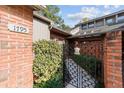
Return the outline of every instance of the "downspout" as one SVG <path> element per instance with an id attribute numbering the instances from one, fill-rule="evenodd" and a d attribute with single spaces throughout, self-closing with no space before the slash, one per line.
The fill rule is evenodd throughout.
<path id="1" fill-rule="evenodd" d="M 50 41 L 51 39 L 51 30 L 53 27 L 53 22 L 50 22 L 49 28 L 50 34 Z"/>
<path id="2" fill-rule="evenodd" d="M 51 23 L 49 26 L 49 30 L 50 30 L 54 27 L 53 26 Z"/>

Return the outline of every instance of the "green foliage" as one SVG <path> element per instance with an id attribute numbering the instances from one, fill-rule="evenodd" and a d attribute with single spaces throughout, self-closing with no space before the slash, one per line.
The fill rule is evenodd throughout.
<path id="1" fill-rule="evenodd" d="M 47 5 L 45 10 L 43 10 L 43 12 L 44 16 L 45 16 L 55 22 L 55 24 L 59 24 L 59 25 L 64 23 L 64 19 L 63 21 L 62 19 L 59 15 L 58 17 L 58 14 L 60 10 L 57 6 L 53 5 Z"/>
<path id="2" fill-rule="evenodd" d="M 86 22 L 90 19 L 86 17 L 82 19 L 82 22 Z"/>
<path id="3" fill-rule="evenodd" d="M 96 83 L 95 89 L 96 88 L 104 88 L 104 83 L 100 82 Z"/>
<path id="4" fill-rule="evenodd" d="M 50 87 L 62 87 L 62 78 L 63 76 L 62 71 L 63 69 L 62 64 L 63 66 L 62 57 L 62 46 L 57 43 L 53 41 L 39 40 L 41 41 L 38 41 L 33 44 L 33 48 L 35 55 L 35 57 L 33 67 L 33 73 L 36 78 L 34 81 L 34 87 L 47 87 L 45 88 Z"/>
<path id="5" fill-rule="evenodd" d="M 64 30 L 70 30 L 70 27 L 64 23 L 64 21 L 60 15 L 59 16 L 60 8 L 58 6 L 54 5 L 48 5 L 47 4 L 46 9 L 42 10 L 42 14 L 46 17 L 52 20 L 56 26 Z M 40 12 L 39 11 L 39 13 L 40 13 Z"/>
<path id="6" fill-rule="evenodd" d="M 78 66 L 79 65 L 88 72 L 91 76 L 96 77 L 94 76 L 98 73 L 96 73 L 98 65 L 102 62 L 101 61 L 97 59 L 93 56 L 81 55 L 74 55 L 74 59 L 76 63 L 77 61 Z"/>
<path id="7" fill-rule="evenodd" d="M 71 32 L 71 28 L 67 25 L 63 24 L 58 28 L 60 28 L 69 32 L 70 30 Z"/>
<path id="8" fill-rule="evenodd" d="M 94 87 L 99 88 L 103 88 L 104 86 L 103 82 L 101 80 L 101 74 L 103 73 L 97 73 L 99 72 L 101 68 L 100 63 L 101 65 L 101 61 L 97 59 L 97 58 L 93 56 L 83 55 L 74 55 L 74 59 L 77 64 L 79 65 L 84 69 L 86 70 L 84 71 L 88 71 L 86 72 L 97 80 L 96 86 Z"/>
<path id="9" fill-rule="evenodd" d="M 59 73 L 55 73 L 49 80 L 45 82 L 39 83 L 34 84 L 34 88 L 62 88 L 63 87 L 63 83 L 62 79 L 63 79 L 61 74 Z"/>

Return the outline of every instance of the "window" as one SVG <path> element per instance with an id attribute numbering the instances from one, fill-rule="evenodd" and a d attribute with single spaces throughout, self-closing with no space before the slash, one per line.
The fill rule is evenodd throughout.
<path id="1" fill-rule="evenodd" d="M 114 24 L 113 19 L 111 18 L 109 19 L 107 19 L 106 22 L 107 25 L 111 25 Z"/>
<path id="2" fill-rule="evenodd" d="M 104 25 L 104 21 L 102 20 L 98 20 L 100 21 L 96 21 L 96 27 L 99 27 Z"/>
<path id="3" fill-rule="evenodd" d="M 106 25 L 112 25 L 116 24 L 116 15 L 112 16 L 111 16 L 107 18 L 106 19 Z"/>
<path id="4" fill-rule="evenodd" d="M 124 13 L 123 15 L 119 15 L 117 21 L 118 19 L 118 23 L 123 23 L 124 21 Z"/>
<path id="5" fill-rule="evenodd" d="M 94 28 L 94 23 L 89 23 L 88 28 Z"/>
<path id="6" fill-rule="evenodd" d="M 87 24 L 83 24 L 82 27 L 82 29 L 87 29 Z"/>

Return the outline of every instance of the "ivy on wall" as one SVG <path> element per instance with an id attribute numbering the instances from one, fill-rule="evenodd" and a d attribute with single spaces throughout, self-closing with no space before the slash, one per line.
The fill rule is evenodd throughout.
<path id="1" fill-rule="evenodd" d="M 61 45 L 60 46 L 57 42 L 51 41 L 42 40 L 35 42 L 33 45 L 33 50 L 35 54 L 35 57 L 33 65 L 34 82 L 34 87 L 47 87 L 45 88 L 50 87 L 48 88 L 55 87 L 63 87 L 63 64 L 62 60 L 63 56 L 62 53 L 63 55 L 63 49 Z"/>

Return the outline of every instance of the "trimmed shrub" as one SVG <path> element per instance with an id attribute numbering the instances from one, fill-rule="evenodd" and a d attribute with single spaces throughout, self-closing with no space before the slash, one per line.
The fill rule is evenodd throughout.
<path id="1" fill-rule="evenodd" d="M 84 69 L 89 75 L 93 77 L 97 80 L 96 85 L 95 87 L 98 88 L 103 88 L 104 86 L 104 84 L 102 80 L 102 66 L 101 68 L 102 63 L 101 65 L 102 61 L 98 60 L 95 56 L 81 55 L 74 55 L 74 61 Z"/>
<path id="2" fill-rule="evenodd" d="M 57 42 L 51 41 L 42 40 L 35 42 L 33 45 L 33 50 L 35 54 L 35 57 L 33 65 L 34 82 L 34 87 L 41 87 L 45 88 L 50 87 L 48 88 L 57 87 L 55 88 L 59 87 L 63 87 L 63 63 L 62 61 L 63 57 L 62 56 L 63 52 L 63 48 L 61 44 L 60 46 Z"/>
<path id="3" fill-rule="evenodd" d="M 93 56 L 83 55 L 74 55 L 74 59 L 76 63 L 82 67 L 84 70 L 85 68 L 85 72 L 86 70 L 89 74 L 90 75 L 93 77 L 99 76 L 99 73 L 97 73 L 98 71 L 96 70 L 100 69 L 99 70 L 102 68 L 99 69 L 100 65 L 101 65 L 101 61 L 97 59 L 97 58 Z M 100 74 L 101 74 L 101 73 L 100 72 Z"/>

